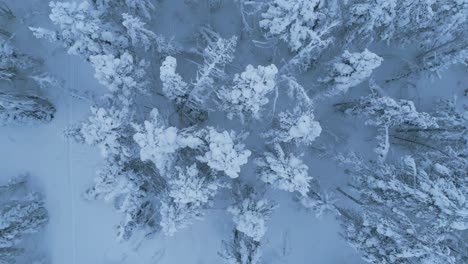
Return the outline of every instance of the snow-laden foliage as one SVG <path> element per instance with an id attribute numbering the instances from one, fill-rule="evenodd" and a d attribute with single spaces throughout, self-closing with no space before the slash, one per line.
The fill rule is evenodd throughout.
<path id="1" fill-rule="evenodd" d="M 322 80 L 330 84 L 332 90 L 329 92 L 332 94 L 348 92 L 348 89 L 358 85 L 370 77 L 373 71 L 380 66 L 383 60 L 382 58 L 366 49 L 362 52 L 356 52 L 352 53 L 347 50 L 339 57 L 336 60 L 328 77 Z"/>
<path id="2" fill-rule="evenodd" d="M 172 175 L 168 182 L 169 187 L 168 196 L 170 198 L 168 202 L 163 201 L 161 208 L 161 221 L 160 225 L 163 232 L 167 235 L 172 236 L 179 230 L 191 224 L 194 220 L 201 219 L 204 215 L 203 209 L 207 207 L 217 193 L 224 185 L 220 183 L 218 179 L 205 175 L 197 168 L 196 164 L 194 164 L 183 169 L 178 167 L 176 169 L 176 175 Z"/>
<path id="3" fill-rule="evenodd" d="M 103 21 L 99 12 L 87 1 L 77 2 L 54 2 L 50 2 L 51 11 L 50 18 L 53 23 L 59 27 L 59 31 L 53 31 L 41 28 L 30 28 L 35 36 L 39 38 L 44 38 L 53 42 L 59 42 L 68 49 L 68 54 L 80 55 L 87 59 L 91 56 L 109 54 L 117 55 L 122 50 L 128 47 L 128 39 L 119 32 L 118 28 L 109 23 Z"/>
<path id="4" fill-rule="evenodd" d="M 288 111 L 279 113 L 276 127 L 265 133 L 265 136 L 275 142 L 294 143 L 298 145 L 310 145 L 314 142 L 316 138 L 320 136 L 322 129 L 319 122 L 314 119 L 314 115 L 312 111 L 303 111 L 297 106 L 292 112 Z"/>
<path id="5" fill-rule="evenodd" d="M 176 176 L 168 181 L 170 186 L 169 196 L 173 199 L 175 203 L 184 204 L 190 204 L 193 206 L 201 206 L 204 204 L 208 203 L 211 198 L 216 194 L 218 190 L 222 185 L 218 182 L 208 179 L 208 177 L 203 177 L 200 172 L 195 163 L 193 165 L 184 169 L 180 168 L 176 168 L 178 172 Z"/>
<path id="6" fill-rule="evenodd" d="M 135 91 L 143 90 L 145 85 L 143 80 L 145 73 L 144 67 L 146 66 L 145 61 L 137 62 L 131 54 L 126 52 L 117 57 L 110 55 L 99 55 L 91 56 L 90 60 L 94 67 L 96 79 L 108 89 L 112 93 L 122 94 L 125 102 L 127 101 Z"/>
<path id="7" fill-rule="evenodd" d="M 183 103 L 187 95 L 189 90 L 189 86 L 176 71 L 177 64 L 177 60 L 173 57 L 167 56 L 161 65 L 160 70 L 160 77 L 162 84 L 162 90 L 165 96 L 169 99 L 175 101 L 175 103 L 179 105 Z"/>
<path id="8" fill-rule="evenodd" d="M 299 192 L 302 196 L 306 196 L 309 190 L 309 183 L 312 178 L 308 174 L 308 168 L 299 157 L 297 157 L 292 153 L 286 154 L 279 144 L 275 144 L 274 147 L 273 152 L 265 152 L 262 157 L 256 160 L 258 168 L 260 179 L 278 189 L 290 192 Z"/>
<path id="9" fill-rule="evenodd" d="M 165 235 L 172 236 L 178 231 L 192 224 L 194 220 L 201 219 L 200 211 L 196 208 L 193 208 L 189 205 L 180 203 L 168 202 L 163 201 L 160 210 L 161 217 L 160 226 L 162 231 Z"/>
<path id="10" fill-rule="evenodd" d="M 259 242 L 265 234 L 267 230 L 267 222 L 276 206 L 269 201 L 265 199 L 255 199 L 255 197 L 247 197 L 238 204 L 232 206 L 228 208 L 228 212 L 232 214 L 234 223 L 236 224 L 236 228 L 238 231 L 251 238 L 255 241 Z"/>
<path id="11" fill-rule="evenodd" d="M 39 193 L 26 190 L 27 179 L 23 177 L 12 178 L 7 184 L 0 186 L 0 263 L 4 264 L 15 263 L 15 259 L 22 254 L 23 249 L 19 248 L 21 242 L 25 240 L 27 236 L 37 233 L 46 226 L 49 220 L 48 213 L 45 207 L 45 203 L 43 198 Z"/>
<path id="12" fill-rule="evenodd" d="M 151 119 L 144 122 L 144 126 L 136 125 L 135 126 L 136 133 L 134 134 L 133 138 L 140 148 L 140 157 L 142 161 L 152 161 L 161 173 L 165 173 L 172 165 L 174 161 L 176 152 L 184 148 L 197 148 L 204 143 L 200 138 L 192 134 L 190 130 L 180 130 L 172 126 L 166 126 L 157 109 L 153 109 L 151 112 Z"/>
<path id="13" fill-rule="evenodd" d="M 233 131 L 229 132 L 228 131 L 218 132 L 213 127 L 208 127 L 205 139 L 208 145 L 208 150 L 204 155 L 196 157 L 198 160 L 207 164 L 211 169 L 223 172 L 231 178 L 238 178 L 242 166 L 247 163 L 252 151 L 244 149 L 244 144 L 238 143 L 239 139 Z"/>
<path id="14" fill-rule="evenodd" d="M 51 121 L 55 115 L 56 109 L 50 102 L 45 99 L 34 96 L 28 95 L 11 94 L 0 92 L 0 125 L 17 124 L 30 124 L 47 123 Z"/>
<path id="15" fill-rule="evenodd" d="M 232 86 L 225 87 L 217 92 L 217 94 L 220 100 L 220 108 L 227 113 L 228 118 L 231 119 L 236 115 L 240 116 L 242 120 L 247 116 L 256 119 L 260 119 L 262 107 L 269 102 L 268 95 L 275 90 L 275 78 L 278 71 L 274 64 L 267 66 L 259 66 L 255 68 L 251 65 L 247 66 L 244 72 L 235 75 L 234 77 Z"/>
<path id="16" fill-rule="evenodd" d="M 333 12 L 327 9 L 327 0 L 273 0 L 269 5 L 267 11 L 261 15 L 260 27 L 266 30 L 269 35 L 278 37 L 287 43 L 292 51 L 297 51 L 308 45 L 314 46 L 325 45 L 329 40 L 324 36 L 329 33 L 334 17 Z"/>
<path id="17" fill-rule="evenodd" d="M 128 150 L 123 142 L 125 135 L 124 119 L 127 117 L 125 112 L 119 110 L 93 107 L 91 109 L 91 115 L 86 122 L 84 122 L 79 130 L 80 136 L 86 144 L 99 146 L 103 157 L 108 157 L 112 155 L 127 155 Z"/>

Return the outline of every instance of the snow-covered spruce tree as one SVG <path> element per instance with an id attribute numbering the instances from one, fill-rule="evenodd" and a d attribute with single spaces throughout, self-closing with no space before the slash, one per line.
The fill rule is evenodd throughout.
<path id="1" fill-rule="evenodd" d="M 314 140 L 321 134 L 322 129 L 319 122 L 316 121 L 313 113 L 310 109 L 304 110 L 297 106 L 293 111 L 287 111 L 279 113 L 275 126 L 271 130 L 264 133 L 264 136 L 273 142 L 294 143 L 297 145 L 311 145 Z"/>
<path id="2" fill-rule="evenodd" d="M 167 56 L 161 65 L 160 70 L 160 77 L 162 84 L 162 91 L 165 96 L 176 103 L 176 105 L 182 105 L 187 98 L 186 98 L 190 88 L 189 85 L 182 78 L 178 73 L 176 73 L 177 62 L 176 58 L 171 56 Z"/>
<path id="3" fill-rule="evenodd" d="M 382 58 L 366 49 L 362 52 L 358 52 L 352 53 L 346 50 L 341 56 L 336 58 L 336 62 L 334 63 L 330 74 L 325 78 L 322 81 L 326 83 L 330 86 L 330 90 L 324 93 L 328 96 L 337 95 L 335 94 L 344 93 L 348 91 L 348 89 L 358 85 L 371 76 L 373 70 L 380 66 L 383 60 Z"/>
<path id="4" fill-rule="evenodd" d="M 27 95 L 11 94 L 0 92 L 0 124 L 4 125 L 11 124 L 28 124 L 46 123 L 51 121 L 55 115 L 56 109 L 49 101 L 35 96 Z"/>
<path id="5" fill-rule="evenodd" d="M 20 52 L 11 44 L 10 40 L 1 40 L 0 49 L 0 80 L 13 81 L 18 74 L 20 70 L 25 70 L 33 67 L 37 65 L 37 60 L 27 55 Z"/>
<path id="6" fill-rule="evenodd" d="M 396 127 L 403 128 L 419 129 L 436 128 L 438 127 L 436 120 L 427 113 L 422 113 L 417 111 L 412 101 L 404 100 L 395 100 L 386 96 L 380 96 L 375 90 L 373 93 L 354 101 L 337 104 L 335 106 L 338 110 L 350 115 L 367 118 L 365 125 L 373 126 L 378 128 L 378 136 L 376 137 L 378 145 L 374 150 L 378 155 L 380 161 L 385 160 L 389 150 L 390 144 L 390 138 L 391 129 Z"/>
<path id="7" fill-rule="evenodd" d="M 0 263 L 5 264 L 15 263 L 16 258 L 23 253 L 23 249 L 17 247 L 27 236 L 38 232 L 48 223 L 48 213 L 45 207 L 43 199 L 39 193 L 26 191 L 25 188 L 27 183 L 27 179 L 23 177 L 18 177 L 11 180 L 5 185 L 0 186 Z"/>
<path id="8" fill-rule="evenodd" d="M 274 91 L 276 83 L 275 81 L 278 70 L 274 64 L 267 66 L 259 66 L 255 68 L 251 65 L 247 66 L 245 71 L 240 74 L 235 74 L 232 86 L 226 86 L 216 92 L 220 101 L 219 105 L 222 110 L 226 112 L 229 119 L 232 119 L 235 115 L 239 116 L 243 121 L 246 118 L 252 117 L 257 120 L 260 119 L 262 107 L 269 102 L 268 95 Z"/>
<path id="9" fill-rule="evenodd" d="M 256 160 L 257 165 L 260 178 L 263 182 L 267 183 L 278 189 L 290 192 L 297 192 L 304 196 L 306 196 L 309 191 L 309 185 L 312 178 L 308 173 L 308 168 L 299 157 L 297 157 L 292 153 L 286 154 L 279 144 L 275 144 L 272 152 L 265 152 L 264 155 Z"/>
<path id="10" fill-rule="evenodd" d="M 330 40 L 327 35 L 331 33 L 330 30 L 336 18 L 333 10 L 327 9 L 330 7 L 327 0 L 274 0 L 269 3 L 267 11 L 261 15 L 260 27 L 267 31 L 267 35 L 279 38 L 287 43 L 292 51 L 299 51 L 307 46 L 314 46 L 312 47 L 327 45 Z"/>

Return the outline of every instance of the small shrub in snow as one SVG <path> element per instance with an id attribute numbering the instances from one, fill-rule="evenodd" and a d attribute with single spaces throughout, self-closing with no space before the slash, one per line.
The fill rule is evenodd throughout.
<path id="1" fill-rule="evenodd" d="M 275 88 L 275 78 L 278 71 L 275 65 L 267 66 L 259 66 L 255 69 L 252 65 L 248 65 L 243 73 L 234 75 L 233 85 L 229 87 L 225 87 L 218 92 L 217 91 L 218 97 L 221 101 L 220 105 L 221 109 L 228 113 L 228 118 L 232 119 L 236 114 L 244 120 L 244 116 L 251 116 L 255 119 L 260 119 L 262 107 L 269 102 L 268 96 Z"/>
<path id="2" fill-rule="evenodd" d="M 208 151 L 202 156 L 198 156 L 197 159 L 202 162 L 207 164 L 213 170 L 224 172 L 228 177 L 235 178 L 239 177 L 241 166 L 247 163 L 251 153 L 249 150 L 245 150 L 243 144 L 237 143 L 235 142 L 236 136 L 233 131 L 229 132 L 225 131 L 221 132 L 217 132 L 214 128 L 208 126 L 205 139 L 208 145 Z"/>
<path id="3" fill-rule="evenodd" d="M 270 184 L 275 188 L 291 192 L 299 192 L 302 196 L 306 196 L 309 190 L 309 183 L 312 178 L 308 174 L 308 166 L 303 163 L 302 160 L 292 154 L 286 155 L 279 144 L 274 144 L 274 152 L 265 152 L 263 156 L 255 161 L 258 167 L 260 179 L 266 183 Z"/>

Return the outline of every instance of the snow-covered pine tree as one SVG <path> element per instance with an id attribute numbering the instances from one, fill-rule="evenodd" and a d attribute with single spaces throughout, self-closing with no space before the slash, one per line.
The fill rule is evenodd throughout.
<path id="1" fill-rule="evenodd" d="M 326 83 L 330 86 L 330 91 L 325 92 L 326 96 L 332 96 L 338 94 L 347 92 L 348 89 L 358 85 L 370 77 L 373 71 L 380 66 L 383 60 L 382 58 L 366 49 L 362 52 L 356 52 L 352 53 L 346 50 L 342 55 L 336 58 L 336 62 L 334 62 L 330 74 L 325 78 L 322 81 Z"/>
<path id="2" fill-rule="evenodd" d="M 363 258 L 366 262 L 375 264 L 382 263 L 398 263 L 407 264 L 416 263 L 439 264 L 446 263 L 451 264 L 460 263 L 451 254 L 450 245 L 444 241 L 444 237 L 437 233 L 430 230 L 419 228 L 418 224 L 412 221 L 403 213 L 396 210 L 382 210 L 376 207 L 373 207 L 364 209 L 365 211 L 354 212 L 350 210 L 340 210 L 343 221 L 343 230 L 342 234 L 349 244 L 360 252 Z"/>
<path id="3" fill-rule="evenodd" d="M 129 40 L 116 25 L 106 22 L 101 19 L 101 13 L 92 6 L 88 1 L 76 2 L 56 2 L 50 1 L 51 13 L 50 18 L 53 23 L 59 27 L 59 31 L 46 30 L 48 29 L 30 27 L 30 29 L 37 38 L 43 38 L 52 42 L 58 42 L 68 49 L 68 53 L 74 55 L 79 55 L 87 59 L 94 55 L 111 55 L 118 56 L 129 47 Z"/>
<path id="4" fill-rule="evenodd" d="M 449 1 L 451 2 L 436 0 L 432 1 L 393 0 L 389 1 L 373 0 L 369 1 L 357 0 L 352 0 L 345 8 L 348 15 L 346 19 L 350 36 L 355 35 L 355 37 L 380 41 L 403 43 L 415 43 L 427 47 L 436 44 L 436 46 L 446 42 L 465 30 L 468 10 L 468 5 L 463 1 Z"/>
<path id="5" fill-rule="evenodd" d="M 297 106 L 293 111 L 287 111 L 279 113 L 275 126 L 264 134 L 264 136 L 273 142 L 294 143 L 297 145 L 311 145 L 314 140 L 321 134 L 322 129 L 319 122 L 314 119 L 314 115 L 311 109 L 304 110 Z"/>
<path id="6" fill-rule="evenodd" d="M 43 198 L 39 193 L 33 192 L 28 192 L 26 189 L 27 180 L 23 177 L 18 177 L 11 180 L 5 185 L 0 186 L 0 264 L 7 264 L 15 263 L 16 258 L 23 253 L 23 250 L 16 247 L 28 236 L 38 232 L 48 223 L 48 213 L 45 207 Z"/>
<path id="7" fill-rule="evenodd" d="M 157 38 L 156 34 L 150 30 L 146 28 L 146 23 L 142 21 L 138 18 L 126 13 L 122 13 L 123 19 L 122 24 L 125 28 L 130 39 L 134 47 L 143 47 L 145 51 L 148 51 L 152 46 Z"/>
<path id="8" fill-rule="evenodd" d="M 213 38 L 209 39 L 207 47 L 202 51 L 203 60 L 203 64 L 199 65 L 196 78 L 192 83 L 188 84 L 182 80 L 181 76 L 174 71 L 177 65 L 176 59 L 172 57 L 167 57 L 161 67 L 160 78 L 163 84 L 163 93 L 170 99 L 175 101 L 182 116 L 187 118 L 190 123 L 197 123 L 206 119 L 207 104 L 212 94 L 217 92 L 214 86 L 218 80 L 223 80 L 226 74 L 224 68 L 229 63 L 234 59 L 234 54 L 237 43 L 237 37 L 232 37 L 228 39 L 223 39 L 218 34 L 209 31 Z"/>
<path id="9" fill-rule="evenodd" d="M 466 174 L 467 162 L 464 163 L 464 175 L 452 175 L 450 169 L 443 164 L 435 163 L 415 153 L 416 157 L 405 156 L 398 164 L 386 164 L 378 162 L 365 163 L 359 158 L 351 158 L 346 161 L 351 166 L 348 170 L 353 176 L 351 187 L 360 196 L 353 198 L 350 194 L 345 194 L 358 204 L 364 212 L 373 212 L 373 216 L 390 221 L 393 229 L 386 231 L 385 226 L 369 223 L 378 230 L 370 232 L 363 222 L 351 227 L 354 231 L 361 228 L 365 228 L 365 234 L 351 234 L 347 238 L 352 244 L 361 243 L 358 248 L 371 256 L 371 263 L 382 263 L 383 259 L 390 257 L 394 260 L 400 258 L 401 263 L 411 263 L 415 260 L 427 259 L 432 260 L 438 257 L 447 262 L 426 262 L 430 263 L 456 263 L 468 257 L 465 252 L 467 248 L 463 242 L 466 238 L 468 219 L 465 213 L 468 209 Z M 343 221 L 350 225 L 349 216 L 342 212 Z M 397 255 L 392 256 L 387 252 L 392 252 Z M 377 241 L 371 244 L 364 241 Z M 411 229 L 403 228 L 410 225 Z M 399 239 L 405 239 L 403 244 Z M 366 235 L 365 239 L 360 235 Z M 412 250 L 412 246 L 418 247 Z"/>
<path id="10" fill-rule="evenodd" d="M 29 123 L 33 124 L 50 122 L 54 117 L 56 110 L 54 106 L 49 101 L 35 96 L 29 95 L 10 94 L 8 93 L 0 92 L 0 124 L 6 125 L 9 124 L 25 124 Z"/>
<path id="11" fill-rule="evenodd" d="M 406 100 L 395 100 L 389 97 L 379 95 L 375 89 L 372 94 L 350 102 L 341 103 L 334 105 L 338 110 L 350 115 L 367 118 L 365 125 L 377 127 L 378 131 L 377 139 L 378 145 L 374 150 L 378 155 L 380 161 L 384 161 L 388 153 L 390 146 L 390 134 L 395 127 L 403 128 L 420 129 L 437 128 L 438 125 L 435 119 L 428 114 L 423 112 L 418 112 L 412 101 Z"/>
<path id="12" fill-rule="evenodd" d="M 264 182 L 273 186 L 274 188 L 290 192 L 297 192 L 304 196 L 309 192 L 310 182 L 312 178 L 308 173 L 308 168 L 299 157 L 297 157 L 292 153 L 287 154 L 279 144 L 275 144 L 272 152 L 265 152 L 262 157 L 257 159 L 256 162 L 258 168 L 260 179 Z"/>
<path id="13" fill-rule="evenodd" d="M 276 75 L 278 71 L 274 64 L 267 66 L 259 66 L 255 68 L 251 65 L 247 66 L 244 72 L 235 75 L 233 81 L 233 85 L 225 86 L 217 92 L 218 97 L 220 101 L 219 105 L 222 110 L 226 112 L 229 119 L 232 119 L 235 115 L 239 116 L 241 120 L 245 120 L 245 118 L 253 117 L 255 119 L 260 119 L 262 107 L 269 102 L 268 95 L 274 91 L 276 83 Z"/>

